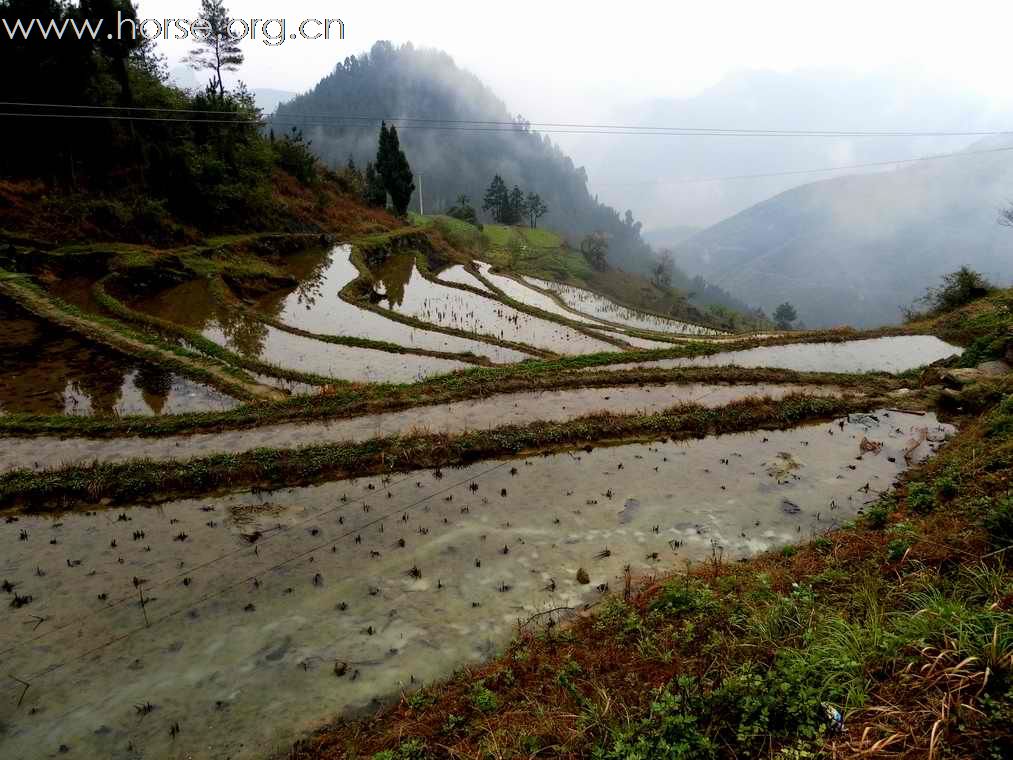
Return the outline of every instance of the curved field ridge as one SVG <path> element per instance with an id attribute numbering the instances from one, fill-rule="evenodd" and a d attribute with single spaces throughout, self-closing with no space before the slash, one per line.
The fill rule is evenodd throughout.
<path id="1" fill-rule="evenodd" d="M 109 463 L 141 458 L 160 460 L 243 452 L 258 448 L 293 448 L 311 442 L 363 441 L 381 435 L 399 435 L 417 431 L 451 434 L 537 420 L 564 421 L 596 412 L 624 413 L 661 411 L 679 403 L 693 403 L 712 408 L 752 396 L 778 398 L 794 393 L 828 396 L 842 396 L 840 387 L 825 385 L 773 384 L 719 385 L 694 383 L 634 387 L 628 386 L 517 393 L 332 421 L 291 423 L 264 426 L 253 429 L 157 438 L 130 436 L 108 439 L 73 438 L 48 436 L 0 439 L 0 471 L 19 469 L 43 469 L 97 462 Z"/>

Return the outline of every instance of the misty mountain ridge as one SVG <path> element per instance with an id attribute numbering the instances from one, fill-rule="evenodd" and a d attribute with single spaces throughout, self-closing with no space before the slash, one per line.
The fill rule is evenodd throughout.
<path id="1" fill-rule="evenodd" d="M 1013 193 L 1013 150 L 1006 152 L 927 161 L 886 172 L 833 178 L 796 187 L 755 205 L 695 235 L 675 248 L 677 262 L 691 272 L 698 272 L 713 283 L 770 312 L 782 301 L 791 301 L 809 327 L 822 327 L 848 323 L 862 328 L 900 321 L 902 307 L 909 306 L 944 274 L 966 264 L 1003 285 L 1013 276 L 1013 230 L 997 225 L 997 214 Z M 1013 147 L 1013 138 L 998 136 L 974 143 L 968 152 Z"/>
<path id="2" fill-rule="evenodd" d="M 794 171 L 907 158 L 966 149 L 975 138 L 966 136 L 823 137 L 769 137 L 689 136 L 641 137 L 599 136 L 566 139 L 571 151 L 584 157 L 589 176 L 605 202 L 630 204 L 649 228 L 683 225 L 707 227 L 807 180 L 799 175 L 719 182 L 684 182 L 696 179 Z M 690 98 L 656 98 L 602 115 L 609 123 L 711 129 L 874 131 L 984 131 L 1009 129 L 1013 113 L 964 88 L 937 80 L 915 69 L 859 73 L 823 68 L 785 72 L 746 70 L 731 73 L 713 86 Z"/>
<path id="3" fill-rule="evenodd" d="M 525 192 L 538 193 L 550 210 L 538 224 L 561 234 L 575 248 L 588 233 L 603 232 L 609 237 L 609 262 L 630 272 L 647 273 L 655 262 L 655 254 L 641 235 L 641 225 L 629 210 L 622 212 L 600 201 L 589 191 L 587 174 L 547 136 L 530 130 L 523 118 L 511 114 L 504 103 L 476 76 L 457 66 L 451 56 L 442 51 L 380 41 L 368 52 L 347 58 L 310 90 L 279 106 L 271 124 L 279 133 L 298 126 L 316 154 L 330 166 L 344 166 L 350 156 L 360 168 L 375 159 L 380 118 L 399 119 L 399 139 L 414 172 L 416 189 L 409 208 L 419 210 L 419 185 L 423 191 L 424 211 L 436 214 L 454 205 L 459 195 L 467 195 L 485 222 L 492 218 L 481 211 L 483 197 L 494 175 L 500 175 L 511 189 L 515 184 Z M 698 303 L 713 303 L 746 312 L 749 306 L 680 272 L 673 273 L 673 286 L 698 293 Z"/>

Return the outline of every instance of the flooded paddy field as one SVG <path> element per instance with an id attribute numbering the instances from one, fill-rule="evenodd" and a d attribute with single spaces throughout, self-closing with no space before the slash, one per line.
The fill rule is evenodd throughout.
<path id="1" fill-rule="evenodd" d="M 877 372 L 900 373 L 962 353 L 962 349 L 929 335 L 906 335 L 837 342 L 803 343 L 775 346 L 765 346 L 739 351 L 724 352 L 701 357 L 671 359 L 611 365 L 610 369 L 618 370 L 639 367 L 671 368 L 694 366 L 720 366 L 731 365 L 749 368 L 758 367 L 820 372 L 849 373 Z"/>
<path id="2" fill-rule="evenodd" d="M 700 336 L 718 336 L 726 334 L 721 331 L 651 314 L 623 306 L 595 292 L 562 283 L 531 277 L 524 277 L 525 281 L 539 288 L 553 292 L 571 309 L 599 320 L 647 331 Z"/>
<path id="3" fill-rule="evenodd" d="M 340 291 L 360 275 L 350 258 L 351 246 L 343 245 L 325 253 L 319 251 L 292 255 L 286 258 L 285 268 L 301 282 L 297 288 L 267 295 L 258 300 L 258 306 L 265 314 L 286 325 L 319 335 L 356 337 L 388 342 L 406 347 L 453 353 L 470 353 L 488 358 L 498 364 L 518 362 L 528 358 L 527 354 L 486 342 L 422 329 L 392 320 L 342 300 L 339 295 Z M 471 278 L 476 287 L 481 283 L 462 268 L 462 274 Z"/>
<path id="4" fill-rule="evenodd" d="M 425 322 L 465 331 L 479 336 L 486 335 L 513 342 L 522 343 L 563 355 L 571 355 L 621 350 L 612 344 L 596 339 L 564 325 L 532 316 L 487 297 L 427 280 L 420 275 L 411 257 L 394 257 L 376 277 L 385 287 L 381 306 Z M 390 274 L 393 269 L 397 274 Z"/>
<path id="5" fill-rule="evenodd" d="M 293 448 L 309 442 L 318 443 L 367 440 L 374 437 L 405 434 L 415 431 L 453 434 L 514 424 L 523 425 L 534 420 L 563 421 L 598 412 L 622 414 L 660 412 L 682 402 L 714 408 L 749 397 L 781 398 L 794 392 L 815 395 L 842 395 L 841 389 L 834 386 L 800 385 L 750 385 L 670 384 L 657 386 L 629 386 L 518 393 L 339 420 L 265 425 L 253 429 L 150 438 L 132 436 L 98 439 L 47 436 L 0 439 L 0 472 L 15 469 L 38 469 L 96 462 L 120 462 L 135 458 L 176 459 L 223 453 L 238 453 L 260 447 Z"/>
<path id="6" fill-rule="evenodd" d="M 283 368 L 345 380 L 365 382 L 410 382 L 472 366 L 459 361 L 333 344 L 284 331 L 260 321 L 236 309 L 228 309 L 218 305 L 204 280 L 191 280 L 134 300 L 130 304 L 132 308 L 195 330 L 210 340 L 241 355 Z"/>
<path id="7" fill-rule="evenodd" d="M 171 414 L 189 412 L 223 410 L 236 406 L 239 402 L 209 386 L 142 363 L 79 338 L 69 331 L 41 320 L 7 299 L 0 299 L 0 410 L 0 414 L 23 413 L 111 416 Z"/>
<path id="8" fill-rule="evenodd" d="M 437 279 L 442 281 L 471 286 L 487 292 L 491 292 L 488 287 L 473 275 L 462 265 L 454 265 L 442 271 L 438 274 Z"/>
<path id="9" fill-rule="evenodd" d="M 600 328 L 604 327 L 599 321 L 576 313 L 559 305 L 556 301 L 547 295 L 528 286 L 510 277 L 491 273 L 491 264 L 475 262 L 484 277 L 491 282 L 511 299 L 556 315 L 591 326 Z"/>
<path id="10" fill-rule="evenodd" d="M 241 758 L 264 756 L 337 713 L 360 708 L 489 656 L 509 639 L 517 623 L 545 610 L 590 604 L 621 584 L 625 564 L 637 575 L 669 571 L 717 552 L 728 560 L 788 544 L 853 518 L 913 460 L 927 455 L 953 431 L 927 416 L 882 411 L 786 431 L 728 435 L 689 442 L 628 445 L 533 458 L 483 462 L 466 468 L 328 483 L 320 486 L 174 502 L 160 507 L 68 514 L 49 519 L 25 516 L 0 525 L 0 569 L 9 610 L 0 620 L 0 654 L 9 677 L 0 686 L 0 729 L 5 759 L 48 756 Z M 883 444 L 875 453 L 862 453 L 862 439 Z M 581 567 L 589 576 L 585 585 L 576 580 Z"/>

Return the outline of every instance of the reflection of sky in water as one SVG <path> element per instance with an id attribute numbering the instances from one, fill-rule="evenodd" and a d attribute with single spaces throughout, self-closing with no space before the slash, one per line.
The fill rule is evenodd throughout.
<path id="1" fill-rule="evenodd" d="M 851 519 L 903 470 L 908 442 L 928 438 L 917 453 L 925 454 L 946 435 L 934 418 L 880 411 L 876 420 L 818 424 L 790 431 L 739 434 L 682 443 L 632 445 L 400 475 L 184 501 L 163 506 L 23 519 L 0 527 L 5 548 L 0 573 L 34 601 L 0 618 L 5 670 L 31 683 L 21 709 L 14 709 L 21 687 L 11 680 L 0 684 L 5 751 L 15 758 L 55 754 L 62 743 L 83 756 L 119 757 L 130 743 L 146 756 L 256 757 L 346 709 L 363 708 L 414 683 L 429 682 L 495 651 L 511 637 L 516 622 L 538 611 L 597 600 L 601 583 L 619 587 L 626 563 L 639 575 L 675 569 L 718 550 L 729 560 L 806 537 Z M 856 459 L 863 436 L 884 443 L 882 452 Z M 575 581 L 581 566 L 591 574 L 587 587 Z M 134 707 L 150 702 L 154 710 L 142 719 Z M 184 731 L 171 741 L 168 727 L 178 720 Z M 349 664 L 345 676 L 335 676 L 335 661 Z M 44 626 L 31 630 L 32 615 L 47 618 Z M 133 578 L 142 579 L 144 610 Z"/>
<path id="2" fill-rule="evenodd" d="M 489 357 L 495 364 L 523 361 L 528 355 L 480 341 L 416 328 L 387 318 L 377 313 L 359 308 L 342 300 L 338 294 L 349 283 L 360 275 L 350 260 L 351 246 L 337 246 L 329 253 L 318 252 L 291 257 L 286 260 L 289 271 L 300 280 L 300 286 L 293 290 L 285 290 L 263 297 L 258 303 L 259 308 L 282 323 L 314 334 L 358 337 L 389 342 L 408 347 L 453 353 L 469 353 Z M 392 288 L 398 292 L 403 290 L 403 285 Z M 411 273 L 410 266 L 403 276 Z"/>
<path id="3" fill-rule="evenodd" d="M 828 343 L 804 343 L 776 346 L 764 346 L 746 350 L 719 353 L 708 356 L 611 365 L 611 369 L 619 370 L 637 367 L 666 368 L 693 366 L 718 366 L 733 365 L 748 368 L 775 368 L 802 371 L 849 373 L 877 372 L 900 373 L 961 353 L 963 349 L 946 343 L 935 336 L 911 335 Z"/>
<path id="4" fill-rule="evenodd" d="M 487 292 L 491 292 L 483 283 L 466 270 L 463 265 L 454 265 L 442 271 L 438 276 L 439 280 L 468 285 Z"/>
<path id="5" fill-rule="evenodd" d="M 598 412 L 626 413 L 655 413 L 681 403 L 692 403 L 714 408 L 750 396 L 780 398 L 787 394 L 836 395 L 841 390 L 832 386 L 671 384 L 658 386 L 629 386 L 515 393 L 350 418 L 265 425 L 252 429 L 230 430 L 174 436 L 91 439 L 38 436 L 28 439 L 8 439 L 0 449 L 0 469 L 43 467 L 59 464 L 122 461 L 133 458 L 167 459 L 246 451 L 260 447 L 292 448 L 310 441 L 317 443 L 367 440 L 373 437 L 406 434 L 416 430 L 450 434 L 473 430 L 483 430 L 511 424 L 524 425 L 534 420 L 563 421 Z"/>

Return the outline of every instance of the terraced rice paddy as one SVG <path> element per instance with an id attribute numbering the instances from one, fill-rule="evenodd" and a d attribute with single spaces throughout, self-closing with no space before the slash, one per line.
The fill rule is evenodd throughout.
<path id="1" fill-rule="evenodd" d="M 677 404 L 695 404 L 712 408 L 750 397 L 781 398 L 794 392 L 820 396 L 842 395 L 842 390 L 834 386 L 673 384 L 657 386 L 589 388 L 511 394 L 341 420 L 264 425 L 253 429 L 150 438 L 125 436 L 109 439 L 39 436 L 31 438 L 0 438 L 0 472 L 15 469 L 40 469 L 95 462 L 121 462 L 136 458 L 159 460 L 187 458 L 222 453 L 237 453 L 261 447 L 292 448 L 308 443 L 362 441 L 381 436 L 402 435 L 417 431 L 452 434 L 513 424 L 523 425 L 533 420 L 564 421 L 599 412 L 623 414 L 660 412 Z"/>
<path id="2" fill-rule="evenodd" d="M 489 358 L 493 362 L 499 364 L 523 361 L 528 355 L 490 343 L 422 329 L 391 320 L 345 301 L 337 294 L 360 275 L 350 258 L 351 246 L 339 246 L 328 252 L 310 252 L 288 257 L 285 267 L 300 280 L 300 285 L 292 290 L 273 293 L 260 299 L 257 306 L 265 313 L 283 324 L 318 335 L 355 337 L 387 342 L 407 347 L 450 353 L 468 353 Z"/>
<path id="3" fill-rule="evenodd" d="M 602 328 L 602 323 L 597 320 L 582 316 L 569 309 L 560 306 L 554 299 L 543 293 L 527 286 L 511 277 L 491 273 L 491 266 L 485 263 L 477 262 L 482 275 L 511 299 L 576 322 L 595 327 Z"/>
<path id="4" fill-rule="evenodd" d="M 437 374 L 444 374 L 470 366 L 459 361 L 333 344 L 281 330 L 234 309 L 228 309 L 216 304 L 204 280 L 191 280 L 132 302 L 133 307 L 141 311 L 194 329 L 210 340 L 241 355 L 256 359 L 281 368 L 343 380 L 366 382 L 411 382 Z"/>
<path id="5" fill-rule="evenodd" d="M 197 411 L 225 410 L 237 405 L 237 401 L 206 385 L 131 359 L 83 340 L 68 332 L 41 320 L 6 299 L 0 300 L 0 413 L 53 414 L 111 416 L 173 414 Z"/>
<path id="6" fill-rule="evenodd" d="M 554 608 L 579 610 L 621 584 L 625 565 L 640 575 L 719 552 L 729 560 L 795 541 L 854 517 L 912 461 L 931 452 L 952 431 L 932 418 L 884 411 L 781 432 L 760 431 L 689 442 L 618 446 L 530 459 L 481 462 L 465 468 L 174 502 L 160 507 L 21 518 L 0 525 L 0 571 L 12 608 L 0 621 L 0 647 L 8 677 L 0 686 L 4 757 L 27 758 L 71 753 L 85 757 L 263 757 L 341 711 L 370 708 L 378 700 L 490 655 L 511 636 L 518 622 Z M 863 438 L 884 444 L 876 453 L 862 453 Z"/>
<path id="7" fill-rule="evenodd" d="M 856 517 L 910 465 L 931 453 L 954 431 L 930 413 L 884 410 L 783 430 L 633 444 L 630 437 L 790 424 L 835 410 L 873 407 L 898 380 L 815 377 L 752 373 L 777 384 L 746 384 L 741 372 L 713 372 L 721 382 L 698 384 L 642 373 L 610 379 L 609 370 L 731 365 L 831 372 L 902 372 L 960 351 L 932 336 L 773 346 L 693 358 L 596 366 L 597 359 L 484 369 L 411 388 L 339 386 L 320 398 L 276 399 L 254 387 L 249 406 L 219 417 L 180 418 L 169 424 L 43 419 L 14 422 L 40 435 L 0 439 L 0 469 L 9 510 L 0 526 L 0 578 L 8 613 L 0 618 L 0 743 L 4 760 L 45 756 L 243 758 L 268 757 L 334 716 L 359 711 L 493 654 L 527 621 L 549 614 L 562 618 L 591 608 L 632 575 L 666 573 L 707 557 L 742 558 L 805 539 Z M 613 340 L 644 349 L 679 345 L 626 334 L 635 328 L 686 340 L 731 339 L 726 334 L 621 307 L 600 295 L 540 280 L 519 281 L 480 270 L 519 307 L 507 306 L 459 264 L 432 281 L 421 275 L 414 254 L 379 252 L 362 278 L 348 245 L 276 258 L 246 284 L 220 276 L 246 298 L 215 297 L 209 280 L 192 279 L 149 293 L 120 281 L 117 296 L 134 309 L 191 330 L 236 354 L 259 361 L 254 379 L 302 394 L 317 394 L 328 380 L 407 383 L 475 366 L 452 356 L 510 365 L 531 355 L 490 341 L 566 356 L 621 351 Z M 10 303 L 0 302 L 0 406 L 5 413 L 121 415 L 230 410 L 239 403 L 206 386 L 91 345 Z M 294 481 L 266 473 L 299 446 L 334 444 L 297 453 L 330 465 L 351 451 L 377 457 L 387 475 L 267 490 L 266 482 L 304 483 L 366 468 L 311 469 L 308 459 L 288 458 L 301 471 Z M 129 334 L 138 353 L 231 387 L 232 378 L 206 370 L 215 361 L 239 363 L 205 345 L 207 364 L 163 340 L 164 327 Z M 169 500 L 166 473 L 176 468 L 188 481 L 172 493 L 207 494 L 160 504 L 69 512 L 55 492 L 98 503 L 104 482 L 134 483 L 128 499 Z M 89 279 L 71 277 L 49 290 L 92 318 L 101 310 Z M 115 482 L 90 464 L 129 463 L 130 476 Z M 278 264 L 300 284 L 264 293 Z M 390 351 L 334 343 L 351 338 L 384 342 Z M 81 476 L 84 491 L 49 489 L 49 484 Z M 443 469 L 392 472 L 437 460 Z M 25 503 L 48 510 L 46 517 L 17 510 Z M 408 437 L 420 432 L 459 435 L 458 439 Z M 830 404 L 796 395 L 848 397 Z M 767 397 L 714 414 L 733 401 Z M 413 444 L 426 456 L 399 458 Z M 18 501 L 19 487 L 39 499 Z"/>
<path id="8" fill-rule="evenodd" d="M 671 368 L 694 366 L 717 366 L 762 367 L 806 371 L 845 373 L 850 372 L 877 372 L 900 373 L 962 353 L 962 349 L 947 343 L 934 336 L 908 335 L 849 341 L 818 343 L 801 343 L 777 346 L 764 346 L 741 351 L 725 352 L 700 357 L 671 359 L 614 365 L 612 369 L 627 369 L 637 367 Z"/>
<path id="9" fill-rule="evenodd" d="M 563 355 L 618 351 L 618 347 L 561 324 L 529 315 L 490 298 L 430 281 L 421 276 L 412 262 L 406 278 L 399 279 L 397 289 L 387 289 L 381 306 L 428 323 L 460 330 L 480 336 L 490 336 L 517 343 L 522 343 Z"/>
<path id="10" fill-rule="evenodd" d="M 532 277 L 524 277 L 525 281 L 541 289 L 553 292 L 571 309 L 599 320 L 637 329 L 655 332 L 697 336 L 719 336 L 724 333 L 717 330 L 687 323 L 651 314 L 620 305 L 601 295 L 579 287 Z"/>
<path id="11" fill-rule="evenodd" d="M 454 265 L 440 272 L 437 279 L 443 281 L 466 285 L 477 288 L 486 292 L 491 292 L 488 287 L 472 274 L 462 265 Z"/>

